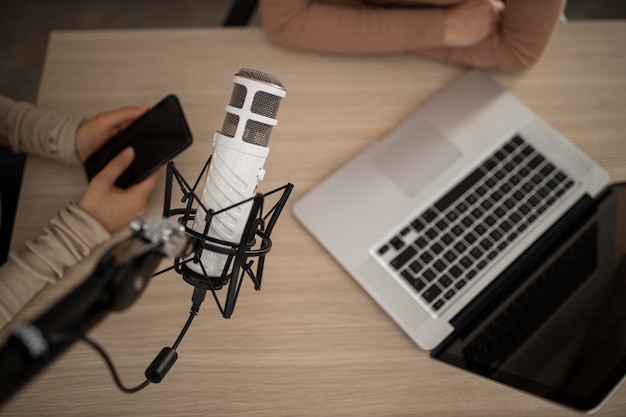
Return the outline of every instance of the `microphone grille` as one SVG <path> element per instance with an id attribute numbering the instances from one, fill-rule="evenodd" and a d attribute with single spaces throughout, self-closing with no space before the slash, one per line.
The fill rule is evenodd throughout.
<path id="1" fill-rule="evenodd" d="M 243 136 L 243 141 L 267 148 L 272 130 L 272 126 L 267 124 L 256 121 L 252 119 L 247 120 L 247 121 Z"/>
<path id="2" fill-rule="evenodd" d="M 239 123 L 246 123 L 240 133 L 242 141 L 265 147 L 268 145 L 273 126 L 253 119 L 250 113 L 269 118 L 275 120 L 282 97 L 264 90 L 276 91 L 278 89 L 285 90 L 284 83 L 272 75 L 256 70 L 243 68 L 235 75 L 257 83 L 258 88 L 251 99 L 246 96 L 251 93 L 246 86 L 235 82 L 229 103 L 231 107 L 243 110 L 241 120 L 238 115 L 227 112 L 220 134 L 230 137 L 236 137 Z M 251 102 L 246 105 L 247 98 Z"/>
<path id="3" fill-rule="evenodd" d="M 281 101 L 281 97 L 262 91 L 258 91 L 255 95 L 251 107 L 251 111 L 256 114 L 275 119 Z"/>
<path id="4" fill-rule="evenodd" d="M 224 120 L 222 128 L 220 132 L 224 135 L 232 138 L 235 136 L 239 122 L 239 116 L 231 113 L 227 112 Z"/>
<path id="5" fill-rule="evenodd" d="M 256 80 L 272 84 L 281 88 L 285 89 L 283 82 L 274 76 L 257 70 L 249 69 L 245 68 L 241 68 L 236 75 Z"/>
<path id="6" fill-rule="evenodd" d="M 245 86 L 235 83 L 232 92 L 231 99 L 229 103 L 232 106 L 239 109 L 243 108 L 247 92 L 247 90 Z"/>

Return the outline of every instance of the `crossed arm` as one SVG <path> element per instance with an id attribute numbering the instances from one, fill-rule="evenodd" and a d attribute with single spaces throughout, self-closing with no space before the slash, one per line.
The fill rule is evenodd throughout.
<path id="1" fill-rule="evenodd" d="M 526 69 L 535 64 L 546 48 L 557 25 L 566 0 L 508 0 L 505 7 L 499 0 L 425 0 L 421 2 L 409 1 L 365 1 L 345 0 L 323 1 L 297 0 L 260 0 L 260 6 L 265 29 L 270 40 L 282 46 L 313 51 L 339 53 L 414 53 L 421 56 L 452 64 L 507 71 L 518 71 Z"/>

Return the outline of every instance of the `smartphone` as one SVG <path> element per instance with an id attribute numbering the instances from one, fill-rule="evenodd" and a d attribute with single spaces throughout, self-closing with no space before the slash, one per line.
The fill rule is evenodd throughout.
<path id="1" fill-rule="evenodd" d="M 125 129 L 113 137 L 87 159 L 84 164 L 89 181 L 99 172 L 120 152 L 128 146 L 132 146 L 135 151 L 135 158 L 130 167 L 117 178 L 115 186 L 125 189 L 136 183 L 140 182 L 192 144 L 192 136 L 180 103 L 176 95 L 168 95 Z"/>

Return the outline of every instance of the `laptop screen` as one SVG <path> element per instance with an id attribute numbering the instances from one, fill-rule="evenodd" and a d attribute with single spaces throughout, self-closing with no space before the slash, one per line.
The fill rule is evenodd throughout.
<path id="1" fill-rule="evenodd" d="M 567 230 L 523 273 L 524 277 L 501 294 L 477 316 L 431 354 L 434 358 L 468 371 L 575 409 L 588 411 L 597 408 L 626 376 L 626 185 L 614 185 L 597 206 L 576 222 L 576 226 Z"/>

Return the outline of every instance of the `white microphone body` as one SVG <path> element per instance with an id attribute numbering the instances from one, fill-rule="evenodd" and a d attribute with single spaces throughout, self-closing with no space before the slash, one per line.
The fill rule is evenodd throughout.
<path id="1" fill-rule="evenodd" d="M 254 196 L 258 183 L 263 179 L 265 172 L 263 167 L 269 152 L 267 145 L 271 128 L 278 123 L 274 118 L 280 100 L 286 93 L 282 83 L 271 76 L 251 70 L 242 70 L 234 77 L 235 85 L 230 104 L 226 106 L 227 115 L 221 132 L 216 132 L 213 139 L 214 148 L 201 197 L 202 205 L 210 210 L 217 211 L 234 205 Z M 247 223 L 252 204 L 251 200 L 212 216 L 208 233 L 209 237 L 236 244 L 241 240 L 244 229 Z M 187 267 L 197 274 L 217 277 L 222 275 L 228 255 L 204 249 L 200 257 L 200 263 L 188 262 Z M 197 210 L 192 229 L 201 234 L 205 233 L 207 219 L 205 210 L 200 206 Z M 239 75 L 244 71 L 248 71 L 254 78 Z M 269 82 L 259 76 L 269 77 L 270 81 L 277 81 L 278 85 Z"/>
<path id="2" fill-rule="evenodd" d="M 257 186 L 264 174 L 263 165 L 270 149 L 239 141 L 235 141 L 216 132 L 214 139 L 214 150 L 201 197 L 202 204 L 209 209 L 216 211 L 233 205 L 253 196 Z M 210 226 L 208 236 L 229 242 L 239 242 L 250 212 L 251 201 L 213 216 Z M 220 276 L 228 255 L 205 250 L 201 256 L 201 261 L 207 276 Z M 202 208 L 198 208 L 192 229 L 199 233 L 204 233 L 206 221 L 206 213 Z M 189 262 L 188 266 L 197 273 L 203 274 L 202 268 L 197 264 Z"/>

